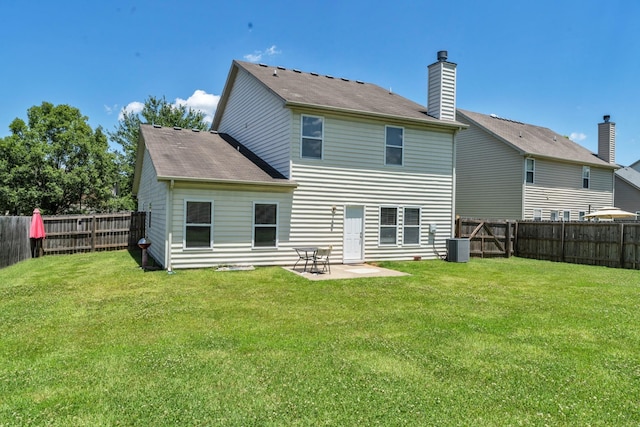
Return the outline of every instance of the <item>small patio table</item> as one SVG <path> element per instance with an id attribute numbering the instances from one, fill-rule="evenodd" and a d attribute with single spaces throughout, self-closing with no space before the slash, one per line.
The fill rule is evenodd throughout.
<path id="1" fill-rule="evenodd" d="M 301 260 L 305 261 L 303 272 L 306 272 L 310 260 L 312 264 L 310 271 L 316 270 L 317 272 L 316 260 L 315 256 L 318 249 L 318 247 L 294 247 L 293 249 L 295 250 L 298 256 L 298 260 L 296 262 L 293 267 L 294 271 L 297 265 Z"/>

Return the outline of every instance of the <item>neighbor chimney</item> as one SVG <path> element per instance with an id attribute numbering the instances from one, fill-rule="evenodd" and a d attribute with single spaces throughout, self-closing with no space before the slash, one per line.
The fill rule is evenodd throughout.
<path id="1" fill-rule="evenodd" d="M 437 52 L 437 61 L 428 67 L 428 94 L 427 113 L 431 116 L 441 120 L 447 120 L 454 121 L 456 113 L 456 64 L 447 61 L 448 54 L 446 50 Z"/>
<path id="2" fill-rule="evenodd" d="M 615 123 L 610 121 L 610 115 L 603 115 L 603 123 L 598 123 L 598 157 L 607 162 L 612 164 L 615 163 Z"/>

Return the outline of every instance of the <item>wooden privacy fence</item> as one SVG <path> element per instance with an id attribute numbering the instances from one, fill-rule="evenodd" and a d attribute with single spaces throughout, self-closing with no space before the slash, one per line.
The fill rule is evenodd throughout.
<path id="1" fill-rule="evenodd" d="M 0 269 L 16 263 L 27 258 L 31 257 L 31 250 L 29 236 L 31 217 L 9 216 L 0 216 Z"/>
<path id="2" fill-rule="evenodd" d="M 605 266 L 617 268 L 640 269 L 640 222 L 582 222 L 503 221 L 459 218 L 456 221 L 456 237 L 470 239 L 470 256 L 479 257 L 507 257 L 514 255 L 521 257 L 562 262 Z"/>
<path id="3" fill-rule="evenodd" d="M 87 215 L 43 216 L 46 237 L 43 241 L 43 248 L 44 254 L 68 254 L 82 252 L 116 250 L 137 247 L 137 241 L 145 235 L 145 213 L 141 212 Z M 29 232 L 31 217 L 7 217 L 0 217 L 0 269 L 31 257 L 31 242 L 29 238 Z"/>
<path id="4" fill-rule="evenodd" d="M 518 222 L 518 229 L 516 253 L 522 257 L 564 262 L 605 266 L 619 268 L 640 269 L 640 222 Z"/>
<path id="5" fill-rule="evenodd" d="M 125 249 L 136 246 L 138 240 L 144 236 L 145 230 L 145 212 L 140 212 L 128 213 L 83 215 L 55 216 L 43 216 L 46 235 L 43 245 L 45 254 L 66 254 L 71 253 Z"/>

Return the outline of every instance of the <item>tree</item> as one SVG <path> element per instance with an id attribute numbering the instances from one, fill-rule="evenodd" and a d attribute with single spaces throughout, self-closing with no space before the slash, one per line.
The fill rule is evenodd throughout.
<path id="1" fill-rule="evenodd" d="M 149 96 L 145 101 L 141 113 L 124 111 L 114 132 L 108 132 L 110 139 L 122 147 L 122 153 L 119 158 L 120 180 L 119 184 L 121 196 L 126 197 L 131 195 L 138 143 L 139 129 L 141 123 L 172 127 L 176 126 L 181 128 L 206 130 L 209 126 L 205 119 L 205 114 L 182 105 L 175 105 L 168 102 L 165 97 L 159 98 Z"/>
<path id="2" fill-rule="evenodd" d="M 27 123 L 17 117 L 9 126 L 11 134 L 0 140 L 0 213 L 29 215 L 36 206 L 49 215 L 73 212 L 100 211 L 107 209 L 115 181 L 116 164 L 115 154 L 109 152 L 108 139 L 100 127 L 94 131 L 87 122 L 88 118 L 82 115 L 78 109 L 67 105 L 56 105 L 44 101 L 40 106 L 31 107 L 27 112 Z"/>

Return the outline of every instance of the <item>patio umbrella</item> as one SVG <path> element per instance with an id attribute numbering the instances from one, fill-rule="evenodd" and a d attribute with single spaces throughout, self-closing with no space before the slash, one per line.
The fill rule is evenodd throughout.
<path id="1" fill-rule="evenodd" d="M 604 207 L 599 210 L 588 214 L 583 217 L 587 218 L 610 219 L 623 218 L 627 218 L 636 217 L 635 213 L 628 212 L 615 207 Z"/>
<path id="2" fill-rule="evenodd" d="M 29 236 L 31 240 L 32 257 L 37 257 L 42 255 L 42 241 L 46 236 L 43 220 L 40 211 L 37 207 L 33 212 L 30 227 L 30 231 Z"/>

